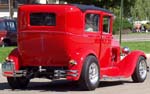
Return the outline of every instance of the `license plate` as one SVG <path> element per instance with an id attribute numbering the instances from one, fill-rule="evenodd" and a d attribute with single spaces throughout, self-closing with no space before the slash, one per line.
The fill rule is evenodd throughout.
<path id="1" fill-rule="evenodd" d="M 7 72 L 10 71 L 8 72 L 14 71 L 14 64 L 12 63 L 3 63 L 2 66 L 2 72 Z"/>

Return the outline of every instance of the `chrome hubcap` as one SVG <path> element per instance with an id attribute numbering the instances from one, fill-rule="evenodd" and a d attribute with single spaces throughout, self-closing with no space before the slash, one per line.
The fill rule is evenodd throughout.
<path id="1" fill-rule="evenodd" d="M 139 73 L 141 78 L 144 79 L 146 77 L 147 73 L 147 68 L 146 64 L 144 60 L 142 60 L 139 65 Z"/>
<path id="2" fill-rule="evenodd" d="M 89 67 L 89 79 L 92 84 L 94 84 L 98 81 L 99 75 L 98 76 L 99 72 L 98 74 L 99 70 L 98 72 L 98 66 L 94 63 L 92 63 Z"/>

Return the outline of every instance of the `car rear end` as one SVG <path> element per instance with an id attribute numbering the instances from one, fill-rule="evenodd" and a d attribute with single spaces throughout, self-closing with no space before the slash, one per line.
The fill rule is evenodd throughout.
<path id="1" fill-rule="evenodd" d="M 19 23 L 18 42 L 19 42 L 18 45 L 19 53 L 21 54 L 21 58 L 23 58 L 22 62 L 22 66 L 55 66 L 53 67 L 62 66 L 66 66 L 69 64 L 67 63 L 69 56 L 68 58 L 66 46 L 66 41 L 65 22 L 65 13 L 57 12 L 65 10 L 63 6 L 62 9 L 56 9 L 55 10 L 56 6 L 44 6 L 39 5 L 31 6 L 29 5 L 27 10 L 26 6 L 21 7 L 20 10 L 23 10 L 20 12 L 19 10 L 19 14 L 20 14 L 23 16 L 19 16 Z M 25 17 L 22 15 L 24 12 L 25 16 Z"/>
<path id="2" fill-rule="evenodd" d="M 18 54 L 15 54 L 11 53 L 8 58 L 5 64 L 3 64 L 3 73 L 7 73 L 2 75 L 13 77 L 23 77 L 25 76 L 29 78 L 29 79 L 37 77 L 45 77 L 49 79 L 60 78 L 67 78 L 67 76 L 77 77 L 77 70 L 69 70 L 68 65 L 69 67 L 70 57 L 68 51 L 67 45 L 68 36 L 66 30 L 66 25 L 65 23 L 66 15 L 65 11 L 67 7 L 71 7 L 70 6 L 60 5 L 59 9 L 57 5 L 26 5 L 19 8 L 18 27 L 18 49 L 16 50 Z M 8 69 L 8 75 L 6 69 Z M 15 61 L 16 57 L 18 59 Z M 15 67 L 16 69 L 12 68 Z"/>
<path id="3" fill-rule="evenodd" d="M 82 31 L 82 25 L 77 22 L 82 23 L 82 11 L 78 8 L 74 6 L 70 5 L 22 5 L 18 10 L 18 33 L 17 31 L 18 39 L 18 44 L 17 48 L 12 51 L 11 52 L 2 65 L 2 73 L 7 79 L 10 86 L 14 89 L 19 88 L 23 88 L 27 86 L 31 78 L 40 78 L 55 79 L 64 78 L 68 80 L 75 80 L 73 81 L 79 80 L 81 69 L 81 64 L 80 62 L 84 59 L 79 57 L 82 54 L 76 53 L 77 48 L 79 48 L 79 45 L 75 45 L 78 39 L 78 43 L 82 44 L 78 38 L 82 39 L 80 38 L 82 37 L 74 33 L 78 33 Z M 74 23 L 72 23 L 72 18 L 74 21 L 76 17 L 81 17 Z M 80 28 L 81 29 L 76 30 L 76 28 Z"/>

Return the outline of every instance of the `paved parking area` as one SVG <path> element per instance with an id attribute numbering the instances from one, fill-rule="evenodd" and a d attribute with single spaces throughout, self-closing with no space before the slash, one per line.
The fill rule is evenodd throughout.
<path id="1" fill-rule="evenodd" d="M 96 90 L 92 91 L 81 91 L 81 89 L 77 87 L 76 83 L 71 82 L 63 80 L 58 80 L 51 82 L 50 80 L 44 79 L 33 79 L 29 85 L 27 89 L 23 90 L 11 90 L 8 84 L 7 83 L 6 78 L 2 77 L 1 72 L 0 75 L 0 94 L 150 94 L 150 74 L 149 72 L 146 81 L 143 83 L 133 83 L 131 79 L 130 78 L 126 79 L 119 79 L 115 80 L 113 79 L 105 81 L 101 81 L 100 85 L 99 86 Z M 148 60 L 148 65 L 150 65 L 150 60 Z"/>

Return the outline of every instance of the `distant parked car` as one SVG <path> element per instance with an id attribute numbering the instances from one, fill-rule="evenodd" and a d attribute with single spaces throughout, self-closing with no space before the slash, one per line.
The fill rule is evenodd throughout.
<path id="1" fill-rule="evenodd" d="M 144 25 L 146 30 L 146 32 L 150 32 L 150 22 L 149 22 Z"/>
<path id="2" fill-rule="evenodd" d="M 0 19 L 0 46 L 4 47 L 5 46 L 17 45 L 17 32 L 16 34 L 17 30 L 16 25 L 16 21 L 12 19 Z"/>

